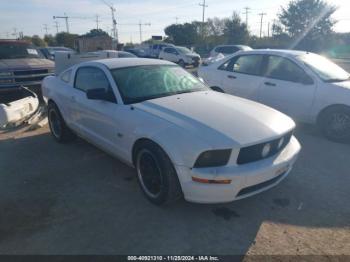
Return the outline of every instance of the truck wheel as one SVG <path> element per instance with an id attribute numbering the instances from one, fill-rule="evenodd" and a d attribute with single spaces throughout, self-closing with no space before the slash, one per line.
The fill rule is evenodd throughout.
<path id="1" fill-rule="evenodd" d="M 67 127 L 56 104 L 52 102 L 51 101 L 48 105 L 48 120 L 51 133 L 55 140 L 60 143 L 65 143 L 70 141 L 74 139 L 75 138 L 75 134 Z"/>
<path id="2" fill-rule="evenodd" d="M 340 143 L 345 143 L 350 142 L 350 107 L 344 106 L 336 106 L 328 109 L 322 113 L 319 118 L 319 125 L 321 130 L 325 136 L 327 138 L 332 141 Z"/>
<path id="3" fill-rule="evenodd" d="M 178 62 L 179 66 L 182 66 L 180 67 L 185 68 L 185 66 L 186 66 L 184 61 L 182 59 Z"/>
<path id="4" fill-rule="evenodd" d="M 136 150 L 135 163 L 139 184 L 146 198 L 152 203 L 158 205 L 165 205 L 174 202 L 182 197 L 182 192 L 176 171 L 171 161 L 165 152 L 157 145 L 151 142 L 145 142 Z"/>

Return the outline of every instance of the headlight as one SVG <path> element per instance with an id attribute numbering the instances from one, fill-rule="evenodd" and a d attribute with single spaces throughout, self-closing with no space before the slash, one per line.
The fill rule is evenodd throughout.
<path id="1" fill-rule="evenodd" d="M 263 158 L 265 158 L 270 154 L 271 150 L 271 144 L 267 143 L 269 144 L 267 144 L 263 147 L 262 152 L 261 154 Z"/>
<path id="2" fill-rule="evenodd" d="M 225 166 L 228 162 L 229 161 L 232 150 L 230 149 L 227 149 L 223 150 L 213 150 L 204 152 L 200 154 L 196 161 L 194 165 L 194 168 L 198 168 L 213 167 Z"/>
<path id="3" fill-rule="evenodd" d="M 0 72 L 0 77 L 10 77 L 14 74 L 12 72 Z"/>

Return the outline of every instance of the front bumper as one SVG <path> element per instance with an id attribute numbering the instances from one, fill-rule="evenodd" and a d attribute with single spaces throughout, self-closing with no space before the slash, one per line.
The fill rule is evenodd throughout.
<path id="1" fill-rule="evenodd" d="M 226 166 L 225 167 L 192 169 L 184 166 L 176 166 L 185 199 L 190 202 L 203 203 L 223 203 L 241 199 L 254 195 L 269 189 L 280 183 L 290 172 L 299 154 L 301 147 L 297 139 L 293 136 L 289 144 L 277 155 L 267 159 L 244 165 Z M 192 177 L 212 180 L 232 180 L 231 184 L 204 184 L 192 181 Z"/>

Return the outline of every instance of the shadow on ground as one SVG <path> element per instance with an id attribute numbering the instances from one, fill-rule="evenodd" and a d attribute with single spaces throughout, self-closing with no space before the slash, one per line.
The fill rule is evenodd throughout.
<path id="1" fill-rule="evenodd" d="M 268 250 L 269 246 L 285 245 L 287 250 L 296 245 L 293 241 L 302 241 L 303 246 L 310 245 L 309 251 L 316 253 L 319 246 L 313 246 L 313 237 L 324 237 L 318 232 L 310 236 L 298 231 L 287 238 L 289 227 L 295 226 L 312 230 L 324 229 L 331 230 L 350 228 L 349 186 L 350 146 L 332 143 L 324 139 L 311 127 L 303 126 L 296 133 L 303 147 L 300 158 L 290 176 L 277 187 L 255 197 L 223 205 L 203 205 L 193 204 L 182 201 L 165 208 L 155 207 L 145 200 L 138 187 L 134 170 L 130 168 L 81 140 L 65 145 L 56 144 L 47 132 L 32 136 L 14 139 L 10 138 L 0 142 L 0 253 L 13 254 L 187 254 L 245 254 L 259 243 L 261 252 Z M 329 235 L 333 236 L 335 241 L 340 241 L 336 232 L 332 231 Z M 263 231 L 262 237 L 257 238 L 258 231 Z M 324 239 L 325 245 L 333 239 Z M 266 223 L 272 225 L 264 230 Z"/>

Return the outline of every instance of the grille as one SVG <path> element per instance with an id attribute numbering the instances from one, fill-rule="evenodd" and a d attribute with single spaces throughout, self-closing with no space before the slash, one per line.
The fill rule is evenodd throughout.
<path id="1" fill-rule="evenodd" d="M 293 134 L 293 132 L 291 132 L 283 136 L 284 140 L 283 145 L 279 148 L 278 149 L 278 145 L 282 137 L 279 138 L 271 141 L 247 147 L 241 149 L 237 160 L 237 164 L 242 165 L 242 164 L 246 164 L 254 162 L 271 157 L 284 149 L 289 142 Z M 268 145 L 266 144 L 271 144 L 271 149 L 269 153 L 264 157 L 262 156 L 262 152 L 265 145 Z"/>
<path id="2" fill-rule="evenodd" d="M 29 82 L 36 81 L 40 81 L 44 79 L 44 77 L 47 77 L 45 76 L 35 76 L 31 77 L 28 77 L 16 78 L 15 81 L 17 83 Z"/>
<path id="3" fill-rule="evenodd" d="M 48 69 L 35 69 L 31 70 L 27 70 L 15 71 L 14 74 L 16 76 L 34 75 L 37 74 L 46 74 L 48 73 Z"/>
<path id="4" fill-rule="evenodd" d="M 237 197 L 245 195 L 252 193 L 256 191 L 258 191 L 267 187 L 274 184 L 275 183 L 283 177 L 286 173 L 284 173 L 270 180 L 263 182 L 259 184 L 248 187 L 245 188 L 240 191 L 237 195 Z"/>

